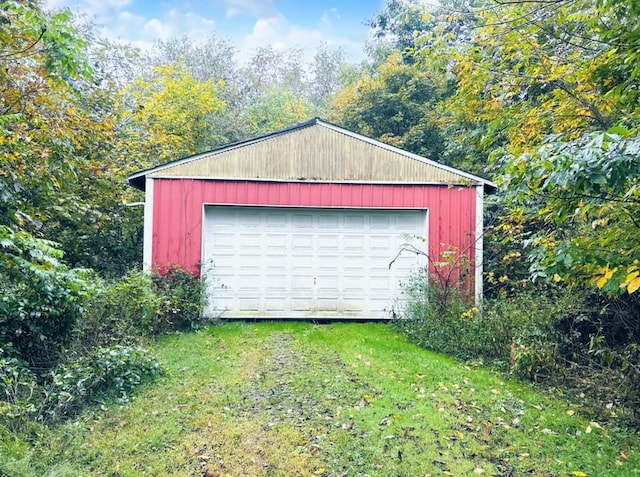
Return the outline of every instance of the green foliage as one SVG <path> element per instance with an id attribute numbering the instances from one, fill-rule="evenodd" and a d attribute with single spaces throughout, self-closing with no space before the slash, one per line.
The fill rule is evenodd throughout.
<path id="1" fill-rule="evenodd" d="M 102 281 L 98 280 L 96 286 L 98 290 L 87 304 L 85 312 L 75 328 L 73 347 L 79 354 L 96 347 L 136 342 L 141 339 L 172 332 L 199 329 L 206 321 L 202 314 L 204 299 L 204 291 L 199 277 L 179 267 L 168 267 L 156 270 L 151 274 L 133 270 L 118 280 Z"/>
<path id="2" fill-rule="evenodd" d="M 303 98 L 290 91 L 274 89 L 265 93 L 246 108 L 245 112 L 246 118 L 251 129 L 255 135 L 260 135 L 265 134 L 305 121 L 312 117 L 316 116 L 317 110 L 308 102 Z"/>
<path id="3" fill-rule="evenodd" d="M 637 76 L 632 68 L 620 67 L 619 63 L 629 61 L 630 36 L 622 33 L 630 24 L 613 14 L 615 2 L 596 2 L 582 0 L 573 2 L 505 2 L 470 5 L 466 8 L 452 11 L 445 6 L 441 9 L 447 20 L 424 34 L 419 43 L 425 47 L 418 53 L 426 67 L 436 67 L 456 81 L 456 94 L 442 106 L 453 120 L 462 119 L 477 126 L 484 134 L 481 141 L 482 146 L 490 150 L 502 146 L 517 154 L 536 147 L 547 134 L 561 134 L 565 140 L 571 140 L 586 132 L 597 130 L 603 131 L 614 125 L 637 117 L 637 97 L 621 91 L 637 91 Z M 465 26 L 462 35 L 448 31 L 455 22 Z M 609 38 L 606 32 L 613 28 L 617 31 L 618 39 Z"/>
<path id="4" fill-rule="evenodd" d="M 121 402 L 127 402 L 131 399 L 134 388 L 162 374 L 162 369 L 157 359 L 146 350 L 138 346 L 116 346 L 94 348 L 90 353 L 75 362 L 62 364 L 53 374 L 50 387 L 46 391 L 46 398 L 42 405 L 44 414 L 50 419 L 55 419 L 75 413 L 83 407 L 97 400 L 103 402 L 111 397 Z"/>
<path id="5" fill-rule="evenodd" d="M 39 392 L 36 377 L 30 369 L 25 361 L 11 356 L 10 349 L 0 349 L 0 423 L 12 429 L 16 428 L 18 423 L 22 423 L 25 419 L 32 418 L 37 412 L 35 398 Z"/>
<path id="6" fill-rule="evenodd" d="M 143 348 L 134 345 L 126 346 L 116 345 L 105 348 L 101 347 L 95 348 L 75 360 L 64 362 L 49 374 L 39 379 L 30 370 L 26 362 L 11 357 L 4 353 L 0 354 L 0 425 L 15 431 L 27 430 L 31 422 L 53 422 L 74 414 L 90 404 L 115 399 L 123 403 L 131 399 L 134 388 L 162 374 L 162 369 L 156 358 Z"/>
<path id="7" fill-rule="evenodd" d="M 405 301 L 403 310 L 395 316 L 393 324 L 418 345 L 466 360 L 485 362 L 509 371 L 521 378 L 560 388 L 596 418 L 604 420 L 618 420 L 627 425 L 637 426 L 639 417 L 637 411 L 640 400 L 640 350 L 637 345 L 640 335 L 640 321 L 638 299 L 634 296 L 624 295 L 612 300 L 583 290 L 548 286 L 520 290 L 516 293 L 499 294 L 497 298 L 485 300 L 481 308 L 469 305 L 459 293 L 448 293 L 443 301 L 444 289 L 424 274 L 414 276 L 404 287 Z"/>
<path id="8" fill-rule="evenodd" d="M 534 279 L 541 277 L 584 284 L 591 282 L 611 294 L 632 293 L 640 289 L 638 257 L 640 253 L 640 228 L 637 219 L 640 215 L 640 137 L 628 133 L 626 137 L 611 133 L 586 134 L 579 140 L 567 143 L 552 138 L 534 153 L 507 158 L 501 183 L 504 187 L 507 204 L 531 220 L 540 222 L 545 225 L 529 235 L 524 242 L 530 265 L 530 274 Z"/>
<path id="9" fill-rule="evenodd" d="M 96 280 L 97 291 L 86 305 L 86 310 L 74 329 L 74 339 L 73 346 L 81 353 L 96 347 L 110 346 L 134 341 L 142 337 L 152 336 L 158 328 L 162 298 L 155 292 L 153 278 L 147 273 L 133 270 L 117 280 Z"/>
<path id="10" fill-rule="evenodd" d="M 0 342 L 2 346 L 10 345 L 21 358 L 29 362 L 30 366 L 43 370 L 53 367 L 64 347 L 69 343 L 74 325 L 82 313 L 84 304 L 91 291 L 88 273 L 83 270 L 69 269 L 58 261 L 62 253 L 50 242 L 35 238 L 25 232 L 15 232 L 4 226 L 0 226 L 0 283 L 4 291 L 0 299 Z"/>
<path id="11" fill-rule="evenodd" d="M 520 340 L 527 341 L 529 336 L 548 332 L 549 314 L 558 313 L 560 309 L 569 316 L 572 308 L 563 308 L 564 304 L 554 300 L 540 300 L 524 294 L 519 295 L 517 302 L 502 299 L 484 303 L 482 308 L 470 304 L 467 292 L 461 287 L 442 287 L 440 281 L 424 272 L 414 275 L 403 287 L 403 295 L 404 309 L 397 313 L 392 323 L 414 342 L 423 347 L 448 354 L 464 360 L 480 360 L 503 367 L 507 366 L 512 359 L 512 349 Z M 526 314 L 521 311 L 531 307 Z"/>
<path id="12" fill-rule="evenodd" d="M 379 64 L 373 72 L 366 72 L 336 95 L 331 105 L 331 119 L 337 124 L 354 131 L 438 161 L 444 152 L 444 139 L 434 116 L 435 104 L 441 98 L 443 91 L 434 77 L 409 65 L 403 63 L 398 55 L 392 55 L 383 63 Z"/>
<path id="13" fill-rule="evenodd" d="M 138 167 L 147 167 L 204 151 L 219 143 L 211 119 L 226 109 L 226 105 L 218 96 L 219 82 L 211 80 L 199 81 L 179 63 L 156 66 L 144 77 L 138 77 L 119 92 L 119 109 L 122 117 L 118 121 L 124 126 L 118 138 L 117 154 L 122 157 L 119 161 L 134 161 Z"/>
<path id="14" fill-rule="evenodd" d="M 409 278 L 403 287 L 402 308 L 395 313 L 394 325 L 418 345 L 432 350 L 449 354 L 466 360 L 477 355 L 480 325 L 476 318 L 477 308 L 469 306 L 468 301 L 464 299 L 459 288 L 444 288 L 424 270 Z"/>
<path id="15" fill-rule="evenodd" d="M 152 276 L 155 292 L 158 296 L 159 304 L 158 314 L 153 332 L 157 335 L 171 331 L 189 331 L 201 328 L 207 321 L 203 315 L 205 296 L 203 283 L 198 276 L 177 266 L 156 269 Z"/>
<path id="16" fill-rule="evenodd" d="M 374 59 L 378 61 L 383 61 L 391 54 L 395 52 L 402 53 L 404 60 L 410 63 L 414 61 L 414 51 L 416 47 L 416 41 L 420 33 L 433 28 L 433 22 L 428 15 L 426 6 L 418 0 L 387 0 L 382 9 L 371 19 L 367 21 L 374 39 L 369 48 Z"/>
<path id="17" fill-rule="evenodd" d="M 69 12 L 46 16 L 35 2 L 1 1 L 0 6 L 0 21 L 3 26 L 0 34 L 0 89 L 3 99 L 0 109 L 0 187 L 3 203 L 0 207 L 0 224 L 39 226 L 41 220 L 39 206 L 70 180 L 85 159 L 74 154 L 80 138 L 87 135 L 87 127 L 91 120 L 74 109 L 76 94 L 75 85 L 91 77 L 83 47 L 87 45 L 70 23 Z M 93 123 L 96 131 L 102 130 L 97 123 Z"/>

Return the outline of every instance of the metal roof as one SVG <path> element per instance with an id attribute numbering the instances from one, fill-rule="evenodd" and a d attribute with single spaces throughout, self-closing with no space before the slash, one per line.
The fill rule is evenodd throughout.
<path id="1" fill-rule="evenodd" d="M 157 178 L 224 179 L 280 181 L 293 182 L 433 184 L 444 185 L 483 185 L 490 190 L 496 189 L 496 184 L 482 178 L 400 149 L 315 118 L 315 119 L 265 135 L 221 147 L 217 149 L 177 160 L 132 174 L 128 178 L 129 184 L 144 191 L 146 177 Z"/>

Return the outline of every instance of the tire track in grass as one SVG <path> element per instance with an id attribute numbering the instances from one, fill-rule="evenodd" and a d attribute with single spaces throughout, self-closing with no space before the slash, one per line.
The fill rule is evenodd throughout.
<path id="1" fill-rule="evenodd" d="M 194 451 L 192 469 L 198 468 L 202 476 L 279 476 L 290 475 L 309 476 L 325 474 L 324 466 L 318 455 L 317 448 L 312 445 L 307 431 L 310 426 L 318 430 L 324 424 L 316 402 L 311 394 L 295 386 L 297 377 L 310 371 L 308 362 L 291 346 L 295 339 L 290 332 L 274 332 L 266 340 L 250 341 L 241 358 L 240 384 L 236 389 L 219 390 L 226 394 L 226 404 L 219 409 L 219 415 L 204 429 L 200 431 L 192 444 Z"/>

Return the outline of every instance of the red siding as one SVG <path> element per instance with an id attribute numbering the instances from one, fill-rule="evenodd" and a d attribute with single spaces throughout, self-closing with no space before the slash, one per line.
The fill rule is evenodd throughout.
<path id="1" fill-rule="evenodd" d="M 399 185 L 291 183 L 238 181 L 221 181 L 190 179 L 154 179 L 152 265 L 178 264 L 197 272 L 201 255 L 203 204 L 259 205 L 264 206 L 295 206 L 355 208 L 421 208 L 429 210 L 429 255 L 432 260 L 439 260 L 442 252 L 452 246 L 473 260 L 475 251 L 476 187 L 451 187 L 444 185 Z"/>

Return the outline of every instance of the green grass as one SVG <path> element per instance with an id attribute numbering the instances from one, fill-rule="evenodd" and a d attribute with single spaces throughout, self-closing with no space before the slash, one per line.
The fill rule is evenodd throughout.
<path id="1" fill-rule="evenodd" d="M 134 401 L 123 406 L 111 405 L 106 411 L 96 410 L 35 439 L 40 468 L 55 469 L 73 468 L 76 475 L 131 476 L 459 476 L 640 476 L 640 455 L 634 435 L 604 428 L 581 416 L 580 410 L 555 400 L 523 383 L 506 381 L 499 375 L 466 365 L 416 347 L 386 325 L 353 323 L 322 325 L 293 322 L 268 322 L 252 324 L 229 323 L 194 334 L 168 336 L 154 346 L 169 375 L 140 391 Z"/>

